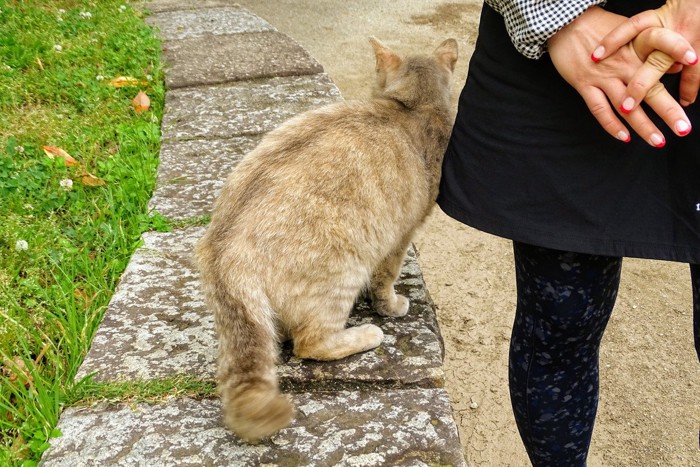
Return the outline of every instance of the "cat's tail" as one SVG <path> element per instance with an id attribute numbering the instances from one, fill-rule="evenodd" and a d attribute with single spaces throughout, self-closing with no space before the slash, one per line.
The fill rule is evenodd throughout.
<path id="1" fill-rule="evenodd" d="M 242 439 L 253 443 L 276 432 L 290 424 L 295 410 L 290 400 L 280 392 L 276 374 L 276 365 L 279 353 L 277 334 L 273 311 L 265 294 L 259 290 L 246 294 L 231 294 L 226 286 L 208 290 L 209 305 L 215 313 L 219 344 L 218 369 L 217 378 L 223 406 L 225 424 Z"/>

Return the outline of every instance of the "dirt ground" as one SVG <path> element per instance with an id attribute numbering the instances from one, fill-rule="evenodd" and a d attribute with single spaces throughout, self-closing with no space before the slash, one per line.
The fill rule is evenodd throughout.
<path id="1" fill-rule="evenodd" d="M 692 342 L 692 299 L 687 265 L 664 262 L 626 259 L 616 309 L 605 336 L 601 352 L 601 402 L 588 465 L 592 466 L 700 466 L 698 435 L 700 424 L 700 374 Z M 470 466 L 523 466 L 529 464 L 512 416 L 507 386 L 507 355 L 514 308 L 514 278 L 510 242 L 459 224 L 437 209 L 415 239 L 428 288 L 436 304 L 446 348 L 445 366 L 447 383 L 466 458 Z M 454 101 L 462 87 L 476 38 L 481 0 L 450 3 L 431 0 L 395 0 L 388 2 L 365 0 L 238 0 L 241 4 L 299 42 L 323 65 L 346 99 L 367 98 L 373 78 L 374 60 L 367 38 L 374 35 L 398 52 L 431 51 L 445 38 L 455 37 L 461 49 L 454 85 Z"/>

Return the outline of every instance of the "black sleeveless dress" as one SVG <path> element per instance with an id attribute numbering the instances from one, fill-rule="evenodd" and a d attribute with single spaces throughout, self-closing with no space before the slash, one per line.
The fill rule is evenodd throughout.
<path id="1" fill-rule="evenodd" d="M 526 58 L 517 52 L 507 34 L 502 17 L 488 6 L 483 6 L 479 34 L 465 86 L 460 97 L 457 118 L 445 157 L 438 204 L 451 217 L 483 231 L 514 240 L 550 248 L 600 255 L 637 257 L 700 263 L 700 107 L 698 102 L 685 109 L 695 129 L 687 136 L 679 138 L 648 108 L 647 113 L 666 136 L 666 147 L 659 149 L 651 147 L 633 132 L 631 143 L 619 142 L 605 132 L 593 118 L 579 94 L 559 76 L 547 54 L 537 61 Z M 659 1 L 610 0 L 605 9 L 627 16 L 662 5 Z M 678 76 L 667 75 L 663 82 L 674 97 L 678 96 Z"/>

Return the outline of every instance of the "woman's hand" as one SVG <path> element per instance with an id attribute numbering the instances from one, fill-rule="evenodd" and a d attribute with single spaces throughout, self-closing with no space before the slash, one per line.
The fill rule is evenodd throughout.
<path id="1" fill-rule="evenodd" d="M 645 11 L 628 19 L 606 35 L 593 49 L 592 59 L 596 61 L 601 60 L 609 56 L 622 46 L 650 29 L 655 29 L 658 36 L 653 40 L 657 44 L 655 48 L 668 54 L 682 65 L 680 92 L 679 97 L 681 105 L 687 106 L 695 102 L 700 86 L 700 69 L 697 52 L 700 48 L 700 0 L 668 0 L 666 4 L 658 9 Z M 633 109 L 656 84 L 662 75 L 666 73 L 665 64 L 654 61 L 645 64 L 633 78 L 629 84 L 626 98 Z"/>
<path id="2" fill-rule="evenodd" d="M 558 32 L 548 42 L 549 52 L 554 65 L 565 80 L 575 88 L 583 98 L 592 114 L 606 131 L 613 136 L 623 141 L 629 141 L 631 135 L 611 107 L 610 102 L 618 109 L 622 108 L 627 86 L 643 63 L 630 43 L 609 54 L 607 60 L 596 63 L 589 59 L 590 51 L 600 42 L 601 38 L 624 22 L 627 18 L 606 11 L 598 7 L 591 7 L 574 21 Z M 690 123 L 682 108 L 674 98 L 661 86 L 648 102 L 651 108 L 673 129 L 685 125 L 689 128 Z M 634 131 L 644 138 L 651 146 L 660 147 L 665 146 L 665 139 L 662 133 L 652 122 L 641 107 L 635 107 L 627 113 L 621 114 Z M 653 37 L 649 34 L 639 46 L 650 47 L 654 45 Z"/>

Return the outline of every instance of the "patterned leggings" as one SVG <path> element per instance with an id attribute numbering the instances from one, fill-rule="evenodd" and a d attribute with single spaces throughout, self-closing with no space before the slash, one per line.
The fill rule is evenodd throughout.
<path id="1" fill-rule="evenodd" d="M 599 380 L 598 361 L 599 346 L 617 296 L 622 262 L 621 258 L 581 254 L 548 249 L 514 242 L 517 289 L 517 307 L 511 342 L 509 370 L 510 394 L 517 425 L 533 466 L 585 466 L 597 409 Z M 695 345 L 700 359 L 700 265 L 690 265 L 693 294 Z"/>

